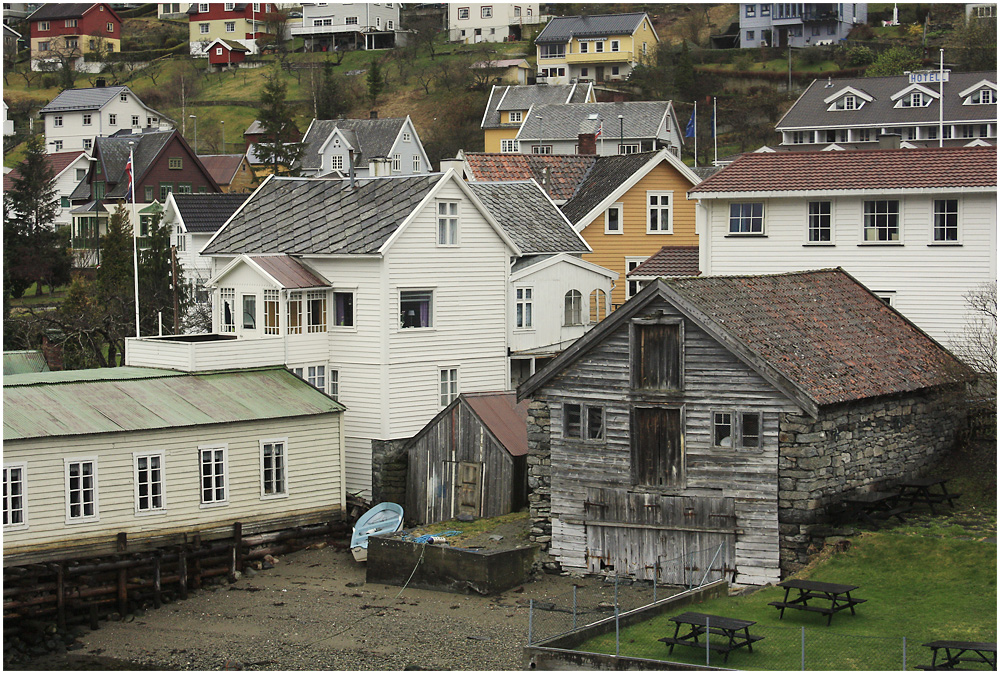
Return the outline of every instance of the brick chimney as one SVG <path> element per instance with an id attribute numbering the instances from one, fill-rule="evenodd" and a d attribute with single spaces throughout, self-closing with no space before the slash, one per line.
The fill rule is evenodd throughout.
<path id="1" fill-rule="evenodd" d="M 370 117 L 368 118 L 373 120 L 378 119 L 378 110 L 370 110 L 369 116 Z"/>
<path id="2" fill-rule="evenodd" d="M 580 133 L 578 136 L 578 145 L 577 154 L 582 155 L 592 155 L 597 154 L 596 149 L 596 135 L 593 133 Z"/>

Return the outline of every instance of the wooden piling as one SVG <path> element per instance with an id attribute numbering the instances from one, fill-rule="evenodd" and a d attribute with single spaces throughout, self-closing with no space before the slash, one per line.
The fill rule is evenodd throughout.
<path id="1" fill-rule="evenodd" d="M 162 606 L 161 595 L 161 559 L 159 555 L 154 557 L 153 564 L 153 598 L 154 608 L 158 609 Z"/>

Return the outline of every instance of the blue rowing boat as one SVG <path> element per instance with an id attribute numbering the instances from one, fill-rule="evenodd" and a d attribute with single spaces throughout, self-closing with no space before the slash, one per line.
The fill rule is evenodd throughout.
<path id="1" fill-rule="evenodd" d="M 365 513 L 356 523 L 353 529 L 351 543 L 351 550 L 356 561 L 363 562 L 367 560 L 368 536 L 398 531 L 402 527 L 403 519 L 403 510 L 400 505 L 389 502 L 384 502 L 375 506 Z"/>

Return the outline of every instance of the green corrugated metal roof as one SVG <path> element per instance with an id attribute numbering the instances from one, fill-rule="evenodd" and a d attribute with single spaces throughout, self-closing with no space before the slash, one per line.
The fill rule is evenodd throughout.
<path id="1" fill-rule="evenodd" d="M 36 350 L 27 350 L 25 351 L 7 351 L 3 352 L 3 373 L 4 377 L 29 373 L 45 372 L 49 370 L 48 366 L 42 353 Z"/>
<path id="2" fill-rule="evenodd" d="M 64 376 L 47 378 L 39 374 L 5 378 L 3 390 L 4 403 L 3 418 L 5 440 L 144 430 L 303 416 L 343 411 L 344 407 L 282 367 L 261 369 L 187 373 L 147 368 L 111 368 L 45 374 Z"/>

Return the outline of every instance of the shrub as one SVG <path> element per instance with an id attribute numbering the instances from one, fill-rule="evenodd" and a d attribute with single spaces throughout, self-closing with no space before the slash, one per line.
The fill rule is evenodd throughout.
<path id="1" fill-rule="evenodd" d="M 875 54 L 868 46 L 858 46 L 847 50 L 847 65 L 850 67 L 864 67 L 873 63 L 875 59 Z"/>
<path id="2" fill-rule="evenodd" d="M 858 24 L 852 28 L 848 35 L 848 40 L 870 40 L 874 38 L 874 32 L 869 24 Z"/>
<path id="3" fill-rule="evenodd" d="M 41 81 L 42 88 L 52 88 L 57 86 L 59 82 L 58 76 L 54 74 L 47 74 L 42 76 Z"/>
<path id="4" fill-rule="evenodd" d="M 811 47 L 803 50 L 799 55 L 799 59 L 802 64 L 806 66 L 811 66 L 816 65 L 825 60 L 827 55 L 824 49 L 817 47 Z"/>
<path id="5" fill-rule="evenodd" d="M 744 51 L 733 59 L 734 70 L 741 72 L 748 71 L 752 69 L 755 62 L 752 53 L 749 51 Z"/>

